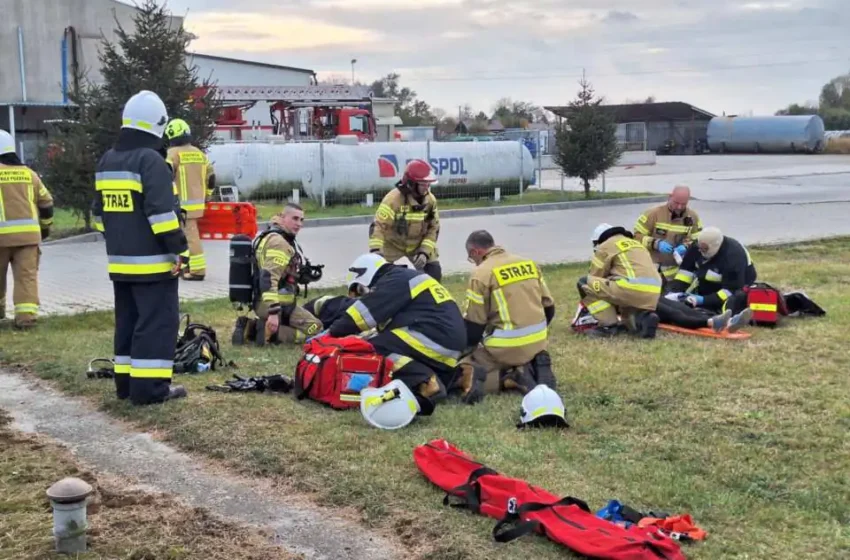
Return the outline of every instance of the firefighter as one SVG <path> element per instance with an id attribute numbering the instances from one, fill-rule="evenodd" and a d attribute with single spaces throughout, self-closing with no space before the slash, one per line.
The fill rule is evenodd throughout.
<path id="1" fill-rule="evenodd" d="M 725 235 L 716 227 L 707 227 L 697 236 L 697 242 L 689 248 L 673 281 L 669 285 L 670 296 L 679 296 L 692 306 L 718 312 L 729 310 L 736 316 L 729 321 L 748 323 L 751 312 L 748 308 L 747 295 L 742 289 L 756 282 L 757 274 L 754 264 L 746 248 L 738 241 Z M 695 281 L 697 286 L 691 288 Z"/>
<path id="2" fill-rule="evenodd" d="M 170 145 L 167 158 L 173 169 L 175 185 L 177 189 L 181 207 L 186 214 L 186 222 L 184 228 L 188 241 L 190 253 L 188 271 L 184 271 L 182 278 L 193 281 L 203 281 L 206 273 L 206 261 L 198 229 L 198 219 L 203 216 L 206 202 L 212 195 L 215 185 L 215 176 L 213 167 L 203 151 L 191 144 L 191 131 L 189 126 L 183 119 L 172 119 L 166 127 L 165 133 Z"/>
<path id="3" fill-rule="evenodd" d="M 544 384 L 554 389 L 556 384 L 548 351 L 548 326 L 554 317 L 555 307 L 554 301 L 537 264 L 531 260 L 510 253 L 495 243 L 491 234 L 483 229 L 470 234 L 466 242 L 467 257 L 476 267 L 471 276 L 466 290 L 465 320 L 468 347 L 474 348 L 473 353 L 462 361 L 461 367 L 478 365 L 486 371 L 486 380 L 482 388 L 484 394 L 514 389 L 526 394 L 538 384 Z"/>
<path id="4" fill-rule="evenodd" d="M 440 224 L 436 198 L 430 190 L 436 179 L 429 164 L 425 160 L 415 159 L 408 163 L 401 181 L 382 200 L 370 229 L 369 250 L 383 257 L 390 262 L 394 262 L 403 256 L 407 257 L 417 270 L 422 270 L 440 282 L 442 273 L 436 244 L 438 239 Z"/>
<path id="5" fill-rule="evenodd" d="M 420 271 L 392 264 L 378 254 L 368 253 L 357 258 L 349 269 L 347 277 L 349 292 L 358 294 L 359 298 L 342 316 L 333 322 L 327 332 L 330 337 L 341 337 L 377 329 L 376 334 L 368 340 L 381 355 L 390 357 L 393 362 L 393 378 L 403 381 L 416 396 L 422 416 L 430 415 L 439 401 L 447 396 L 447 388 L 453 386 L 458 362 L 466 343 L 466 333 L 462 315 L 450 292 L 431 276 Z"/>
<path id="6" fill-rule="evenodd" d="M 310 300 L 304 304 L 304 309 L 319 319 L 323 326 L 322 328 L 327 329 L 338 318 L 344 314 L 348 307 L 355 303 L 356 299 L 352 297 L 342 296 L 332 296 L 328 295 L 318 297 Z"/>
<path id="7" fill-rule="evenodd" d="M 171 385 L 174 357 L 179 325 L 178 277 L 189 256 L 188 243 L 179 221 L 179 205 L 173 194 L 173 177 L 166 159 L 167 153 L 162 136 L 168 119 L 165 105 L 154 92 L 143 90 L 131 97 L 124 106 L 121 129 L 116 142 L 97 162 L 95 178 L 96 195 L 92 207 L 94 225 L 105 237 L 109 276 L 113 283 L 115 300 L 114 365 L 116 390 L 119 399 L 129 398 L 134 405 L 145 405 L 187 396 L 185 388 Z"/>
<path id="8" fill-rule="evenodd" d="M 616 335 L 624 327 L 644 338 L 654 338 L 659 319 L 655 311 L 661 293 L 662 279 L 646 248 L 623 227 L 615 227 L 609 224 L 600 224 L 594 231 L 592 238 L 594 251 L 588 275 L 579 279 L 578 288 L 583 303 L 598 322 L 599 326 L 587 332 L 590 336 L 603 337 Z M 618 319 L 618 312 L 622 319 L 622 324 Z"/>
<path id="9" fill-rule="evenodd" d="M 5 319 L 7 269 L 11 263 L 14 286 L 13 300 L 14 308 L 14 327 L 24 330 L 35 325 L 39 309 L 38 279 L 39 247 L 41 240 L 47 237 L 53 220 L 53 199 L 37 173 L 22 163 L 16 152 L 12 135 L 0 129 L 0 319 Z"/>
<path id="10" fill-rule="evenodd" d="M 658 266 L 666 281 L 672 280 L 678 269 L 676 257 L 682 258 L 698 232 L 702 229 L 702 223 L 697 213 L 689 207 L 690 189 L 686 186 L 676 186 L 668 197 L 667 203 L 649 209 L 639 217 L 634 227 L 635 239 L 641 242 L 649 250 L 653 260 Z"/>
<path id="11" fill-rule="evenodd" d="M 296 304 L 297 286 L 296 279 L 305 259 L 296 238 L 303 224 L 304 214 L 302 207 L 294 203 L 287 203 L 282 213 L 272 217 L 268 230 L 260 233 L 255 240 L 254 256 L 258 275 L 256 288 L 257 292 L 255 311 L 258 321 L 249 323 L 248 339 L 256 338 L 260 343 L 269 342 L 304 343 L 305 339 L 318 333 L 322 328 L 322 323 L 311 313 Z M 251 332 L 256 324 L 256 333 Z"/>

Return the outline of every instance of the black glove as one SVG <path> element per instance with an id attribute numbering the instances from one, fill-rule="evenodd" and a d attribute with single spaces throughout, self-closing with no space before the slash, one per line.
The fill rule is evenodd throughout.
<path id="1" fill-rule="evenodd" d="M 279 374 L 259 377 L 244 378 L 238 375 L 234 374 L 235 380 L 228 380 L 222 385 L 208 385 L 206 390 L 226 392 L 233 392 L 235 391 L 242 392 L 250 391 L 263 392 L 267 391 L 288 393 L 293 387 L 292 379 L 286 376 Z"/>
<path id="2" fill-rule="evenodd" d="M 42 240 L 47 238 L 48 237 L 49 237 L 50 232 L 50 228 L 48 227 L 46 228 L 41 228 L 41 238 Z"/>

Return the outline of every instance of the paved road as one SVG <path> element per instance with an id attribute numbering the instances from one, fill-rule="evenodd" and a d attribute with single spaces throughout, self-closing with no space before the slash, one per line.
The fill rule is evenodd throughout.
<path id="1" fill-rule="evenodd" d="M 443 222 L 440 241 L 441 258 L 445 273 L 470 271 L 463 245 L 468 234 L 475 229 L 488 229 L 499 243 L 505 244 L 512 250 L 545 263 L 587 260 L 591 249 L 589 237 L 594 227 L 602 221 L 630 226 L 644 208 L 643 204 L 562 211 L 448 219 Z M 747 244 L 795 240 L 850 233 L 850 202 L 833 204 L 761 206 L 733 203 L 699 203 L 698 208 L 706 224 L 716 225 Z M 40 287 L 43 313 L 70 313 L 113 308 L 112 287 L 106 275 L 105 247 L 102 241 L 78 244 L 43 247 Z M 326 264 L 326 276 L 319 285 L 335 285 L 341 283 L 348 265 L 358 254 L 366 249 L 367 226 L 358 225 L 305 229 L 299 238 L 313 261 Z M 181 297 L 191 299 L 226 296 L 228 277 L 228 242 L 205 242 L 210 269 L 205 283 L 185 282 L 181 285 Z"/>

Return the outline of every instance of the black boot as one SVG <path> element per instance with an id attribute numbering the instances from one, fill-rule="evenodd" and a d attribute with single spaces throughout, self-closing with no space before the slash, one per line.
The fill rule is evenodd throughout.
<path id="1" fill-rule="evenodd" d="M 237 318 L 232 337 L 232 345 L 237 346 L 245 344 L 245 336 L 246 328 L 248 325 L 248 320 L 249 320 L 247 316 L 242 316 Z"/>
<path id="2" fill-rule="evenodd" d="M 186 389 L 181 385 L 173 385 L 169 387 L 169 392 L 165 399 L 166 401 L 171 400 L 187 397 L 188 394 Z"/>
<path id="3" fill-rule="evenodd" d="M 487 372 L 482 368 L 469 363 L 465 363 L 457 366 L 454 377 L 449 388 L 449 392 L 456 392 L 460 393 L 461 401 L 466 404 L 475 404 L 483 400 L 484 396 L 483 386 L 487 376 Z"/>
<path id="4" fill-rule="evenodd" d="M 506 369 L 499 372 L 500 380 L 500 390 L 505 391 L 509 391 L 514 390 L 520 392 L 523 396 L 533 389 L 536 385 L 530 364 Z"/>
<path id="5" fill-rule="evenodd" d="M 656 313 L 648 311 L 642 311 L 635 316 L 635 321 L 639 336 L 646 339 L 655 339 L 657 326 L 659 322 L 659 318 Z"/>
<path id="6" fill-rule="evenodd" d="M 548 352 L 544 350 L 540 352 L 532 359 L 531 364 L 532 373 L 536 384 L 543 384 L 556 391 L 557 382 L 551 366 L 551 358 Z"/>
<path id="7" fill-rule="evenodd" d="M 625 329 L 619 324 L 618 325 L 602 326 L 598 326 L 588 330 L 585 334 L 589 337 L 594 338 L 611 338 L 621 334 Z"/>

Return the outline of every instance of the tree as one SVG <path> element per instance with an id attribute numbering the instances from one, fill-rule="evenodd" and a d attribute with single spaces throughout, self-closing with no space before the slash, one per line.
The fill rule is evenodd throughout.
<path id="1" fill-rule="evenodd" d="M 184 55 L 193 37 L 181 26 L 173 28 L 169 14 L 153 0 L 145 0 L 133 18 L 134 30 L 131 34 L 116 21 L 117 44 L 102 38 L 99 56 L 104 83 L 95 85 L 84 75 L 74 76 L 73 83 L 78 84 L 68 95 L 72 105 L 63 111 L 63 117 L 53 128 L 49 144 L 40 157 L 45 180 L 56 191 L 57 206 L 64 206 L 83 219 L 90 231 L 90 204 L 94 194 L 93 181 L 97 161 L 112 145 L 121 126 L 123 106 L 130 97 L 141 90 L 152 90 L 163 100 L 170 118 L 183 118 L 192 129 L 193 144 L 205 150 L 213 137 L 216 116 L 222 104 L 214 96 L 214 83 L 207 79 L 199 80 L 196 67 L 187 68 Z"/>
<path id="2" fill-rule="evenodd" d="M 493 119 L 499 119 L 506 128 L 526 128 L 528 123 L 534 122 L 538 122 L 542 114 L 542 110 L 531 102 L 515 101 L 508 97 L 498 100 L 495 105 L 493 115 Z"/>
<path id="3" fill-rule="evenodd" d="M 590 83 L 584 78 L 579 82 L 581 87 L 576 99 L 569 104 L 570 109 L 565 123 L 556 127 L 556 147 L 554 159 L 566 176 L 577 177 L 582 180 L 586 198 L 590 198 L 590 182 L 615 165 L 620 156 L 620 151 L 616 138 L 616 123 L 601 106 L 603 99 L 597 98 Z"/>

